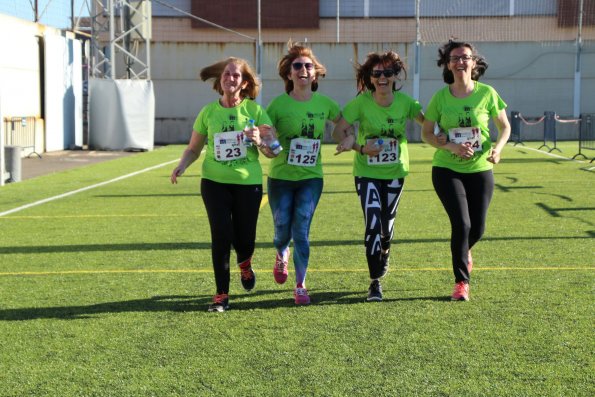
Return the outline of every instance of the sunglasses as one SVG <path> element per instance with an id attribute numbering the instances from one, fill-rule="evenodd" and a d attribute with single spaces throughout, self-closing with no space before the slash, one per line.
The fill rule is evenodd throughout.
<path id="1" fill-rule="evenodd" d="M 387 78 L 388 78 L 392 77 L 395 73 L 394 70 L 390 69 L 385 69 L 383 70 L 374 70 L 371 72 L 371 76 L 375 78 L 379 78 L 383 75 Z"/>
<path id="2" fill-rule="evenodd" d="M 305 63 L 299 62 L 296 62 L 292 63 L 292 66 L 295 71 L 300 71 L 304 65 L 307 70 L 311 70 L 314 68 L 314 64 L 312 63 Z"/>

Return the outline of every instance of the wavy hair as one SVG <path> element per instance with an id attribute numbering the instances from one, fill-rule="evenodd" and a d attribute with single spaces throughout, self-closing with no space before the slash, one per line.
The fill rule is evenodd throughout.
<path id="1" fill-rule="evenodd" d="M 374 66 L 379 65 L 383 65 L 383 67 L 388 67 L 393 70 L 397 81 L 404 81 L 407 77 L 406 65 L 405 64 L 397 53 L 393 51 L 387 51 L 381 54 L 374 52 L 367 55 L 366 61 L 362 64 L 356 64 L 356 81 L 358 94 L 367 91 L 375 92 L 375 88 L 371 80 L 371 76 Z M 394 91 L 398 91 L 403 87 L 401 86 L 397 87 L 396 82 L 393 82 L 392 89 Z"/>
<path id="2" fill-rule="evenodd" d="M 462 41 L 455 41 L 455 38 L 452 38 L 438 50 L 439 57 L 437 61 L 437 67 L 443 67 L 443 79 L 446 84 L 450 84 L 454 83 L 454 74 L 447 68 L 450 60 L 450 53 L 455 49 L 465 47 L 471 50 L 472 56 L 476 63 L 475 67 L 472 71 L 472 80 L 477 81 L 484 74 L 488 67 L 488 64 L 483 56 L 478 53 L 475 47 L 470 43 Z"/>
<path id="3" fill-rule="evenodd" d="M 278 74 L 284 80 L 286 94 L 294 90 L 294 82 L 287 77 L 291 74 L 291 65 L 296 58 L 303 57 L 309 57 L 314 65 L 315 75 L 315 80 L 312 82 L 311 87 L 312 91 L 317 91 L 318 87 L 318 78 L 326 75 L 326 67 L 318 61 L 311 48 L 305 46 L 297 42 L 292 42 L 290 39 L 287 44 L 287 54 L 282 57 L 278 64 Z"/>
<path id="4" fill-rule="evenodd" d="M 245 59 L 233 57 L 228 57 L 228 58 L 211 65 L 204 67 L 200 72 L 200 79 L 203 81 L 213 80 L 213 89 L 223 96 L 223 90 L 221 86 L 221 77 L 227 64 L 235 64 L 239 66 L 242 74 L 242 80 L 248 83 L 240 92 L 240 97 L 243 99 L 247 97 L 254 100 L 257 97 L 261 87 L 261 83 L 255 72 L 248 62 Z"/>

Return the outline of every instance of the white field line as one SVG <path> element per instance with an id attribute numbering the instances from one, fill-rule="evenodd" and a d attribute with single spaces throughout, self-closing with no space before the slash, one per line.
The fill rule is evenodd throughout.
<path id="1" fill-rule="evenodd" d="M 545 152 L 541 150 L 524 146 L 520 147 L 516 147 L 516 149 L 525 149 L 537 152 L 543 154 L 553 157 L 562 159 L 576 162 L 581 163 L 586 163 L 586 161 L 582 160 L 574 159 L 551 153 Z"/>
<path id="2" fill-rule="evenodd" d="M 24 210 L 33 207 L 47 203 L 53 201 L 89 190 L 109 184 L 115 182 L 135 176 L 179 161 L 178 159 L 163 163 L 150 167 L 106 181 L 65 193 L 55 196 L 44 199 L 9 210 L 0 213 L 0 217 Z"/>

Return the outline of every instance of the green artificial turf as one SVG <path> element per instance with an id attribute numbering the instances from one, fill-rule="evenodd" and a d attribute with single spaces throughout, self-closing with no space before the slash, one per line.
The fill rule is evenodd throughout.
<path id="1" fill-rule="evenodd" d="M 506 147 L 502 162 L 495 167 L 496 187 L 483 240 L 473 249 L 474 263 L 470 302 L 450 302 L 449 297 L 453 284 L 449 250 L 450 225 L 431 183 L 431 148 L 423 144 L 410 144 L 411 169 L 398 211 L 389 273 L 383 281 L 384 302 L 365 303 L 369 281 L 363 246 L 363 219 L 351 172 L 352 153 L 334 156 L 334 145 L 324 145 L 325 188 L 312 225 L 310 266 L 307 281 L 313 304 L 297 308 L 293 302 L 293 268 L 286 285 L 275 285 L 272 275 L 274 258 L 272 217 L 265 198 L 259 219 L 254 266 L 258 278 L 254 292 L 242 291 L 237 268 L 233 268 L 229 312 L 208 314 L 207 307 L 215 291 L 211 262 L 209 227 L 199 190 L 200 160 L 173 186 L 168 177 L 184 146 L 170 146 L 149 152 L 0 187 L 0 214 L 165 163 L 161 167 L 0 216 L 0 396 L 564 396 L 591 396 L 595 394 L 593 351 L 595 240 L 594 164 L 569 160 L 578 150 L 577 142 L 559 142 L 556 157 L 537 150 L 539 143 Z"/>

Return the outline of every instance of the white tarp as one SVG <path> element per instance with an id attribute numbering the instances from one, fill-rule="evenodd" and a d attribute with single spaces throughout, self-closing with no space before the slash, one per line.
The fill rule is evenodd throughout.
<path id="1" fill-rule="evenodd" d="M 83 147 L 82 100 L 83 91 L 82 82 L 82 47 L 80 41 L 57 35 L 46 33 L 44 37 L 45 83 L 44 93 L 45 97 L 45 151 L 55 151 Z"/>
<path id="2" fill-rule="evenodd" d="M 154 146 L 154 133 L 155 101 L 152 81 L 142 80 L 123 80 L 95 79 L 91 78 L 89 82 L 89 147 L 100 150 L 152 150 Z"/>

